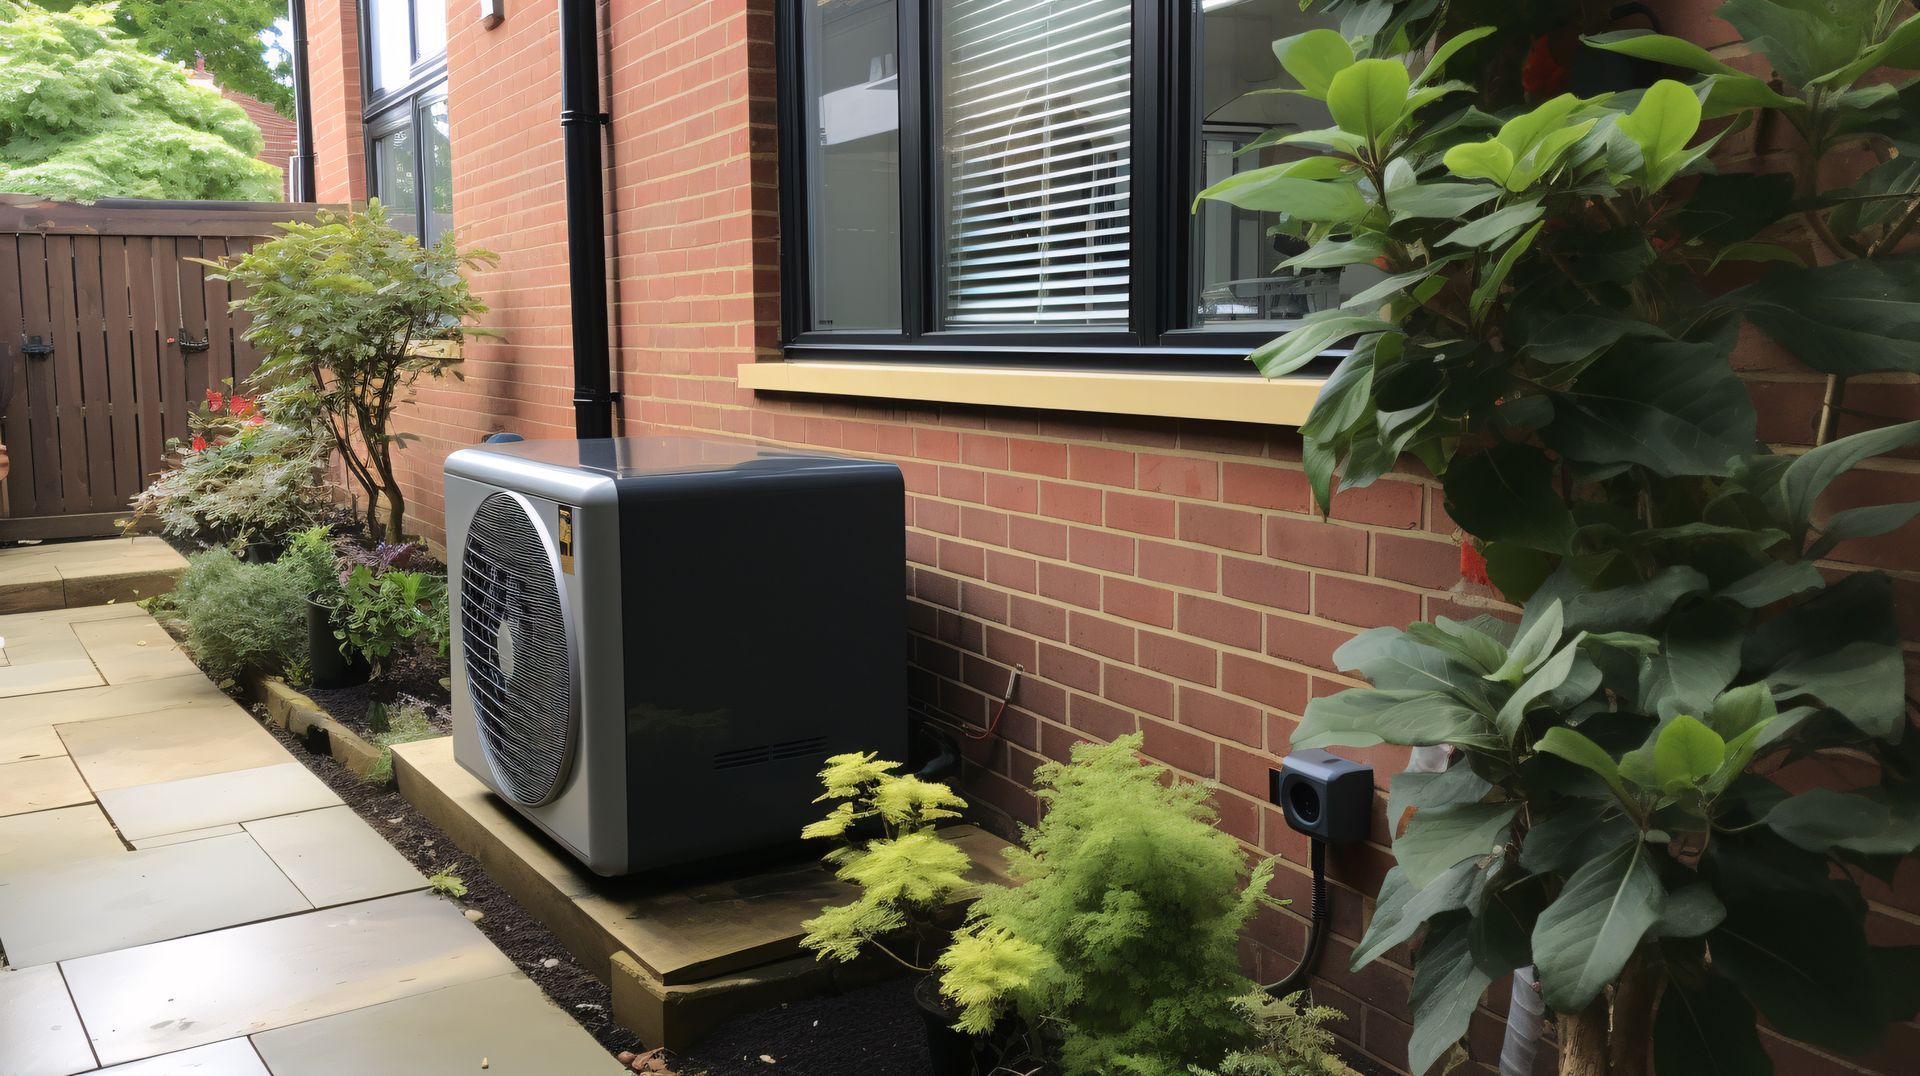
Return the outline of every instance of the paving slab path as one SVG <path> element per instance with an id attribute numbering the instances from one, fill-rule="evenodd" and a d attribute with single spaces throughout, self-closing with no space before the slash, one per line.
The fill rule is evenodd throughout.
<path id="1" fill-rule="evenodd" d="M 63 1076 L 105 1069 L 134 1076 L 306 1076 L 310 1074 L 606 1074 L 624 1071 L 576 1022 L 554 1006 L 454 905 L 430 893 L 426 879 L 206 678 L 148 614 L 129 603 L 0 614 L 0 1076 Z M 0 589 L 7 581 L 10 550 L 0 550 Z M 34 578 L 44 564 L 16 570 L 11 579 Z"/>

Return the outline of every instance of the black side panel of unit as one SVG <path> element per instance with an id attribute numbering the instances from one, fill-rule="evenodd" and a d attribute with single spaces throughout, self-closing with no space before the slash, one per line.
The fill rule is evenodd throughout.
<path id="1" fill-rule="evenodd" d="M 799 829 L 816 816 L 817 772 L 828 755 L 867 749 L 905 761 L 907 656 L 903 481 L 892 465 L 849 462 L 805 473 L 683 475 L 620 479 L 623 590 L 626 630 L 626 721 L 633 870 L 797 842 Z"/>

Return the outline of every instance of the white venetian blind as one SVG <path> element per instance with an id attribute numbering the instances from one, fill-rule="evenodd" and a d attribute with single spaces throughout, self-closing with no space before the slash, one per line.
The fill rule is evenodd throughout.
<path id="1" fill-rule="evenodd" d="M 1131 0 L 951 0 L 941 5 L 944 324 L 950 327 L 1124 325 L 1128 315 L 1129 255 Z"/>

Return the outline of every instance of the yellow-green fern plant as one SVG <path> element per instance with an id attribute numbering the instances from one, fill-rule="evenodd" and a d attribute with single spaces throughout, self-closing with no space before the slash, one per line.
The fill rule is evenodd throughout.
<path id="1" fill-rule="evenodd" d="M 1237 840 L 1215 827 L 1209 786 L 1166 780 L 1166 768 L 1139 760 L 1142 738 L 1136 733 L 1105 745 L 1079 745 L 1068 764 L 1048 763 L 1035 772 L 1036 791 L 1046 811 L 1008 856 L 1016 887 L 986 887 L 953 943 L 940 958 L 942 992 L 962 1010 L 958 1028 L 979 1034 L 1013 1017 L 1024 1023 L 1051 1073 L 1060 1076 L 1164 1076 L 1200 1066 L 1219 1068 L 1231 1057 L 1240 1072 L 1271 1039 L 1241 1004 L 1258 987 L 1241 973 L 1238 947 L 1242 928 L 1265 895 L 1274 868 L 1270 859 L 1250 869 Z"/>
<path id="2" fill-rule="evenodd" d="M 915 972 L 931 972 L 925 951 L 936 941 L 938 915 L 968 883 L 965 876 L 972 863 L 965 852 L 936 834 L 937 822 L 958 817 L 966 803 L 944 785 L 897 773 L 900 763 L 878 759 L 875 753 L 852 753 L 830 757 L 820 774 L 825 790 L 814 802 L 835 804 L 824 818 L 802 829 L 803 838 L 837 841 L 840 845 L 825 856 L 839 878 L 859 888 L 859 897 L 851 903 L 828 907 L 802 925 L 808 931 L 800 943 L 824 960 L 851 962 L 869 948 L 882 952 Z M 900 939 L 912 943 L 904 955 L 893 947 Z"/>

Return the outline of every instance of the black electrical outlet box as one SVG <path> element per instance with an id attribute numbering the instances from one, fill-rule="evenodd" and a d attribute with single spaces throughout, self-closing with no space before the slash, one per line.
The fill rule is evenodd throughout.
<path id="1" fill-rule="evenodd" d="M 1280 806 L 1289 825 L 1295 830 L 1328 844 L 1344 844 L 1364 841 L 1370 826 L 1373 785 L 1373 768 L 1340 757 L 1321 749 L 1298 751 L 1284 758 L 1279 769 L 1270 771 L 1270 801 Z"/>

